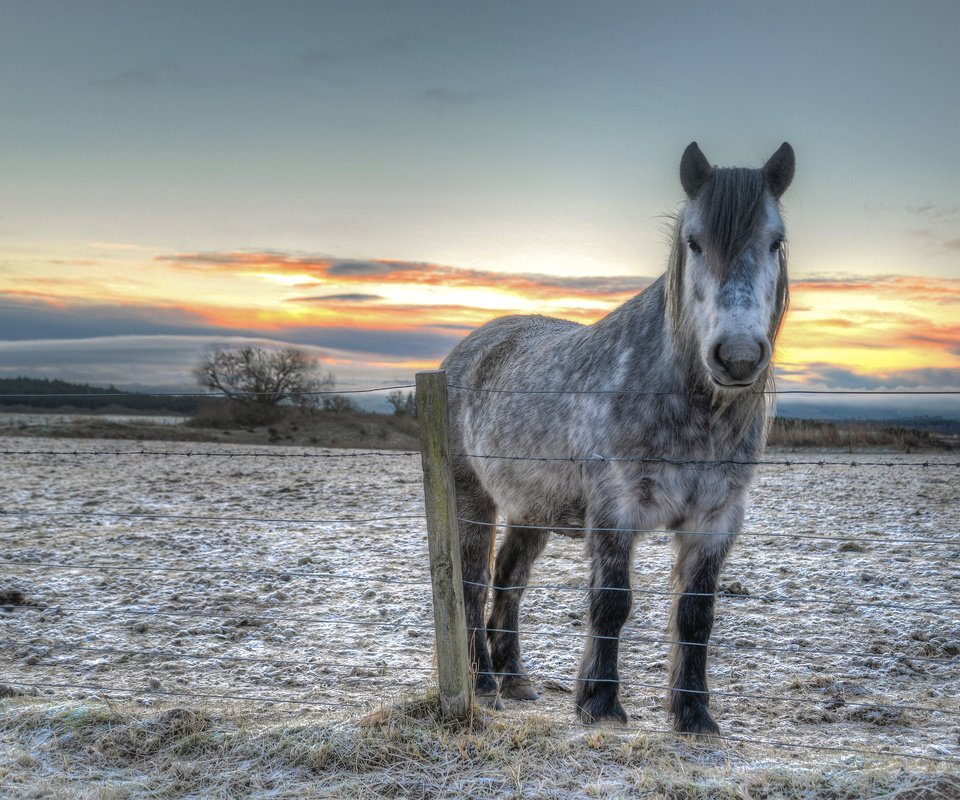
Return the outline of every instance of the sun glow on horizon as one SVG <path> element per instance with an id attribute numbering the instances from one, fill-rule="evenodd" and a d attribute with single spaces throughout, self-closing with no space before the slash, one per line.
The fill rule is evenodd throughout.
<path id="1" fill-rule="evenodd" d="M 496 317 L 511 314 L 546 314 L 590 325 L 636 294 L 650 280 L 629 276 L 574 276 L 531 273 L 503 273 L 395 260 L 357 261 L 251 252 L 143 256 L 133 249 L 118 249 L 95 263 L 85 264 L 86 259 L 50 259 L 44 271 L 17 261 L 0 276 L 0 289 L 12 304 L 63 316 L 130 314 L 162 324 L 283 339 L 296 331 L 297 341 L 316 333 L 318 342 L 330 340 L 324 331 L 338 331 L 338 347 L 350 348 L 351 330 L 356 332 L 359 359 L 372 368 L 434 367 L 439 360 L 400 355 L 378 360 L 372 338 L 432 337 L 449 349 L 458 337 Z M 879 378 L 909 371 L 960 370 L 960 280 L 911 276 L 849 277 L 804 277 L 791 283 L 791 305 L 777 348 L 777 363 L 791 383 L 813 380 L 826 368 Z"/>

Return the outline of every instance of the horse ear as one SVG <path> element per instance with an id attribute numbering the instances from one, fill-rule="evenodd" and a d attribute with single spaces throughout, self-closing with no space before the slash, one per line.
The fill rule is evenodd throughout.
<path id="1" fill-rule="evenodd" d="M 692 199 L 712 173 L 713 169 L 709 162 L 695 141 L 689 144 L 682 155 L 680 166 L 680 175 L 681 183 L 688 197 Z"/>
<path id="2" fill-rule="evenodd" d="M 784 142 L 765 164 L 762 170 L 766 186 L 775 198 L 779 199 L 789 186 L 793 179 L 795 168 L 795 152 L 789 143 Z"/>

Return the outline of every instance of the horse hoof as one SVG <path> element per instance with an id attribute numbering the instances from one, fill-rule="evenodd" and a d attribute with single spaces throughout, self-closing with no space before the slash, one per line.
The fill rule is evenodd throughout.
<path id="1" fill-rule="evenodd" d="M 485 693 L 481 694 L 477 693 L 475 696 L 477 703 L 486 708 L 498 711 L 503 710 L 503 705 L 500 699 L 500 694 L 496 692 L 492 693 Z"/>
<path id="2" fill-rule="evenodd" d="M 593 697 L 577 704 L 577 714 L 582 723 L 589 725 L 597 725 L 626 726 L 628 722 L 627 714 L 618 699 L 614 697 L 609 700 Z"/>
<path id="3" fill-rule="evenodd" d="M 501 695 L 510 699 L 533 701 L 538 699 L 538 695 L 529 679 L 525 676 L 504 676 L 501 683 Z"/>
<path id="4" fill-rule="evenodd" d="M 677 715 L 674 720 L 674 730 L 679 734 L 701 739 L 707 739 L 720 736 L 720 729 L 707 710 L 703 710 Z"/>

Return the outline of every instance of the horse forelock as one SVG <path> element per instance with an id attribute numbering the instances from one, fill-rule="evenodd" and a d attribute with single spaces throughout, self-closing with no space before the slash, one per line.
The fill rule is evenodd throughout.
<path id="1" fill-rule="evenodd" d="M 703 233 L 712 249 L 719 257 L 724 268 L 728 268 L 749 244 L 765 221 L 768 194 L 761 171 L 747 168 L 716 168 L 695 197 L 697 211 Z"/>

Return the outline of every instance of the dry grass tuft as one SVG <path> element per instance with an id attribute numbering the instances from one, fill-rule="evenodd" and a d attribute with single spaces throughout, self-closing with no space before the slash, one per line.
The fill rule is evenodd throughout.
<path id="1" fill-rule="evenodd" d="M 743 800 L 882 797 L 900 800 L 937 800 L 960 796 L 960 780 L 944 765 L 849 756 L 827 765 L 821 753 L 798 757 L 755 746 L 703 744 L 663 735 L 622 735 L 613 731 L 572 729 L 537 715 L 519 719 L 480 709 L 464 724 L 441 722 L 436 697 L 407 701 L 353 723 L 265 721 L 261 709 L 239 707 L 219 710 L 172 707 L 158 711 L 109 702 L 53 706 L 30 697 L 0 702 L 0 782 L 8 796 L 82 798 L 246 797 L 275 798 L 349 797 L 354 798 L 523 797 L 554 798 L 629 797 L 695 800 Z"/>

